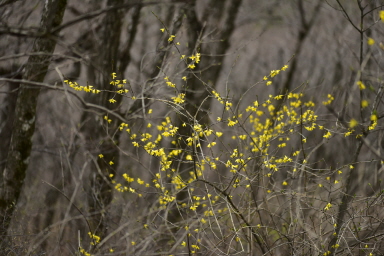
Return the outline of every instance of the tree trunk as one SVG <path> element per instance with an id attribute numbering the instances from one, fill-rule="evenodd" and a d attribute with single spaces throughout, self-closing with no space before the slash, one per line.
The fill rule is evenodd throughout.
<path id="1" fill-rule="evenodd" d="M 2 178 L 0 182 L 0 218 L 3 222 L 0 231 L 1 236 L 6 235 L 16 205 L 20 194 L 28 166 L 32 145 L 32 138 L 35 128 L 37 100 L 40 92 L 40 88 L 22 84 L 20 85 L 15 111 L 15 119 L 13 124 L 12 135 L 6 164 L 2 174 Z M 48 32 L 61 24 L 66 7 L 67 0 L 46 0 L 40 24 L 41 31 L 45 32 L 43 37 L 37 38 L 34 43 L 32 53 L 44 52 L 44 55 L 36 55 L 29 57 L 24 71 L 23 79 L 30 81 L 39 82 L 43 81 L 47 72 L 50 61 L 50 56 L 54 51 L 56 44 L 55 36 Z"/>
<path id="2" fill-rule="evenodd" d="M 192 30 L 189 42 L 193 41 L 195 47 L 201 54 L 201 62 L 196 66 L 202 71 L 198 71 L 193 70 L 196 74 L 188 76 L 191 77 L 187 80 L 186 97 L 187 103 L 184 108 L 191 116 L 195 117 L 196 121 L 204 127 L 208 127 L 209 123 L 208 114 L 211 103 L 210 93 L 215 87 L 221 71 L 225 55 L 230 46 L 229 39 L 235 27 L 235 22 L 242 0 L 229 0 L 225 1 L 217 0 L 211 0 L 205 10 L 202 20 L 207 20 L 208 22 L 204 32 L 214 42 L 208 42 L 200 45 L 198 34 L 202 31 L 194 31 L 203 27 L 196 23 L 197 19 L 195 14 L 191 13 L 191 8 L 194 8 L 193 3 L 187 14 L 189 25 Z M 192 135 L 192 129 L 188 126 L 182 126 L 183 122 L 193 124 L 195 120 L 189 120 L 184 116 L 180 115 L 175 126 L 179 128 L 179 136 L 184 140 Z M 179 168 L 181 177 L 185 180 L 189 179 L 189 173 L 193 168 L 193 164 L 187 163 L 180 163 Z M 182 219 L 181 212 L 177 209 L 172 209 L 169 214 L 168 220 L 173 223 L 176 223 Z M 179 202 L 187 200 L 189 194 L 185 191 L 182 191 L 177 194 L 177 201 Z M 182 148 L 186 147 L 187 143 L 179 145 Z"/>
<path id="3" fill-rule="evenodd" d="M 102 116 L 97 116 L 92 112 L 85 111 L 81 119 L 84 124 L 81 129 L 81 133 L 85 141 L 86 145 L 85 149 L 91 152 L 98 158 L 97 165 L 91 170 L 89 179 L 90 183 L 90 188 L 86 188 L 87 192 L 89 211 L 92 215 L 92 219 L 90 219 L 91 231 L 102 238 L 107 234 L 108 224 L 107 209 L 111 202 L 113 197 L 113 188 L 111 182 L 111 176 L 114 175 L 119 162 L 119 152 L 117 146 L 119 139 L 119 133 L 115 133 L 118 128 L 117 120 L 113 120 L 108 126 L 107 133 L 100 124 Z M 100 54 L 92 62 L 96 63 L 96 68 L 93 66 L 88 67 L 88 74 L 92 73 L 92 77 L 96 77 L 95 81 L 92 81 L 98 89 L 110 91 L 86 97 L 87 101 L 109 109 L 116 109 L 123 98 L 120 94 L 113 93 L 118 89 L 109 83 L 112 78 L 111 74 L 114 72 L 118 73 L 118 79 L 121 79 L 124 71 L 119 72 L 117 68 L 119 53 L 120 38 L 122 29 L 122 24 L 125 10 L 116 10 L 107 12 L 104 18 L 103 26 L 100 31 L 100 37 L 102 41 L 96 49 Z M 121 5 L 125 1 L 119 0 L 108 0 L 107 6 Z M 118 102 L 114 104 L 109 103 L 112 97 Z M 104 154 L 103 158 L 97 157 L 98 154 Z M 111 160 L 115 163 L 112 165 L 108 164 Z"/>

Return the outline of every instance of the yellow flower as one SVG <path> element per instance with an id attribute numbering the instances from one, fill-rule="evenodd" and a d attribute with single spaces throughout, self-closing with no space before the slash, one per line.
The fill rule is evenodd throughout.
<path id="1" fill-rule="evenodd" d="M 384 23 L 384 11 L 383 10 L 379 12 L 380 18 Z"/>
<path id="2" fill-rule="evenodd" d="M 288 184 L 285 180 L 282 184 L 283 186 L 287 186 Z"/>
<path id="3" fill-rule="evenodd" d="M 241 140 L 245 140 L 247 137 L 247 135 L 239 135 L 239 137 Z"/>
<path id="4" fill-rule="evenodd" d="M 169 42 L 172 42 L 174 40 L 175 36 L 176 35 L 170 35 L 170 37 L 168 39 Z"/>
<path id="5" fill-rule="evenodd" d="M 161 28 L 161 30 L 160 28 L 161 32 L 163 32 L 164 34 L 165 28 Z"/>
<path id="6" fill-rule="evenodd" d="M 330 204 L 329 202 L 324 208 L 324 210 L 329 210 L 332 206 L 331 202 Z"/>
<path id="7" fill-rule="evenodd" d="M 272 81 L 267 81 L 266 84 L 268 86 L 272 84 Z"/>
<path id="8" fill-rule="evenodd" d="M 221 137 L 223 133 L 221 132 L 216 132 L 217 137 Z"/>
<path id="9" fill-rule="evenodd" d="M 272 78 L 279 74 L 280 70 L 271 70 L 270 75 Z"/>
<path id="10" fill-rule="evenodd" d="M 110 104 L 111 103 L 115 103 L 117 101 L 114 99 L 109 99 Z"/>
<path id="11" fill-rule="evenodd" d="M 193 159 L 191 155 L 187 155 L 186 158 L 186 160 L 192 161 Z"/>
<path id="12" fill-rule="evenodd" d="M 216 142 L 211 142 L 213 143 L 210 143 L 206 146 L 209 148 L 210 148 L 216 145 Z"/>
<path id="13" fill-rule="evenodd" d="M 360 90 L 362 90 L 366 89 L 366 87 L 363 83 L 362 81 L 357 81 L 356 85 L 357 84 L 359 86 Z"/>
<path id="14" fill-rule="evenodd" d="M 233 104 L 227 101 L 225 102 L 226 108 L 226 110 L 229 110 L 232 105 Z"/>
<path id="15" fill-rule="evenodd" d="M 112 79 L 115 79 L 116 77 L 116 73 L 112 73 Z"/>
<path id="16" fill-rule="evenodd" d="M 188 77 L 184 76 L 183 75 L 182 80 L 186 81 L 188 79 L 186 78 Z"/>
<path id="17" fill-rule="evenodd" d="M 351 119 L 349 123 L 349 127 L 352 128 L 356 126 L 357 124 L 358 126 L 358 121 L 354 119 Z"/>
<path id="18" fill-rule="evenodd" d="M 332 134 L 328 131 L 324 136 L 323 134 L 323 137 L 328 139 L 329 138 L 330 138 Z"/>
<path id="19" fill-rule="evenodd" d="M 370 45 L 370 46 L 375 44 L 375 40 L 369 37 L 368 36 L 367 44 Z"/>
<path id="20" fill-rule="evenodd" d="M 323 105 L 327 105 L 331 104 L 334 99 L 334 97 L 330 94 L 328 94 L 327 97 L 328 97 L 328 101 L 323 101 L 323 103 L 322 101 Z"/>
<path id="21" fill-rule="evenodd" d="M 284 95 L 277 95 L 279 96 L 275 96 L 274 99 L 278 100 L 282 99 Z"/>
<path id="22" fill-rule="evenodd" d="M 103 154 L 99 154 L 99 156 L 98 154 L 99 158 L 103 158 L 104 157 Z"/>
<path id="23" fill-rule="evenodd" d="M 177 97 L 172 97 L 173 101 L 177 104 L 181 104 L 184 103 L 185 99 L 184 101 L 185 94 L 184 93 L 180 93 Z"/>
<path id="24" fill-rule="evenodd" d="M 377 125 L 377 121 L 376 121 L 372 122 L 372 124 L 367 128 L 370 130 L 376 129 L 375 128 Z"/>
<path id="25" fill-rule="evenodd" d="M 228 126 L 231 126 L 229 127 L 233 126 L 239 122 L 237 121 L 233 121 L 230 119 L 228 119 Z"/>
<path id="26" fill-rule="evenodd" d="M 361 107 L 364 108 L 368 107 L 369 103 L 367 100 L 362 100 L 361 103 Z"/>
<path id="27" fill-rule="evenodd" d="M 175 88 L 175 84 L 169 81 L 167 81 L 166 84 L 170 87 Z"/>

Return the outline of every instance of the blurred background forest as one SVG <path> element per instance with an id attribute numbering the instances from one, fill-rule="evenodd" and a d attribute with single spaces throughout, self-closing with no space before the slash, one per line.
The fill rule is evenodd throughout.
<path id="1" fill-rule="evenodd" d="M 161 0 L 86 0 L 82 1 L 62 0 L 0 0 L 0 169 L 2 173 L 0 188 L 0 254 L 7 255 L 150 255 L 325 255 L 370 255 L 382 255 L 384 228 L 382 209 L 383 148 L 382 109 L 384 23 L 379 18 L 384 5 L 382 0 Z M 216 123 L 225 134 L 211 155 L 224 155 L 234 143 L 233 134 L 226 123 L 219 123 L 225 107 L 216 103 L 213 90 L 232 103 L 229 108 L 237 114 L 257 100 L 262 103 L 272 95 L 286 95 L 290 92 L 305 92 L 302 101 L 313 102 L 318 121 L 336 135 L 330 139 L 319 130 L 307 137 L 315 141 L 308 146 L 308 153 L 293 161 L 310 160 L 312 170 L 320 170 L 318 176 L 333 177 L 326 174 L 352 164 L 351 172 L 343 171 L 342 185 L 326 192 L 329 200 L 322 201 L 321 215 L 328 202 L 334 206 L 323 234 L 313 230 L 322 225 L 320 219 L 307 221 L 315 228 L 310 232 L 303 225 L 284 218 L 288 211 L 294 212 L 292 205 L 283 210 L 280 206 L 293 200 L 285 194 L 280 202 L 276 194 L 263 226 L 274 226 L 279 235 L 267 229 L 257 234 L 251 229 L 241 236 L 228 226 L 228 234 L 219 238 L 207 233 L 201 237 L 185 236 L 187 219 L 190 224 L 204 212 L 187 217 L 173 208 L 171 198 L 167 210 L 158 206 L 160 193 L 162 199 L 167 200 L 168 193 L 156 191 L 156 175 L 165 164 L 142 147 L 134 147 L 132 133 L 142 137 L 151 126 L 157 128 L 168 116 L 181 137 L 197 131 L 195 125 L 196 120 L 206 128 Z M 131 194 L 128 188 L 120 193 L 115 183 L 122 179 L 129 183 L 129 177 L 150 185 Z M 256 218 L 263 219 L 263 214 L 256 210 L 233 220 L 239 226 L 257 226 Z M 185 97 L 185 105 L 181 107 L 164 102 L 174 96 L 169 80 Z M 294 191 L 296 180 L 308 174 L 302 176 L 279 174 L 275 177 L 276 184 L 286 180 Z M 206 176 L 206 183 L 225 183 L 228 174 L 223 171 Z M 173 161 L 174 167 L 184 180 L 189 179 L 183 171 L 194 167 L 189 163 Z M 355 228 L 361 224 L 361 235 L 337 235 L 352 222 Z M 266 192 L 257 192 L 252 200 L 242 199 L 257 210 Z M 183 57 L 200 56 L 195 69 L 185 67 Z M 212 187 L 233 210 L 240 199 L 232 205 L 226 191 Z M 301 139 L 292 138 L 287 153 L 297 148 L 304 151 Z M 185 191 L 174 194 L 180 205 L 188 201 Z M 312 203 L 300 208 L 306 218 L 310 218 Z M 301 194 L 311 200 L 320 193 L 307 194 L 306 185 Z M 268 163 L 255 161 L 254 166 L 268 170 Z M 127 91 L 119 93 L 113 88 L 123 83 Z M 274 183 L 264 187 L 258 183 L 258 188 L 275 190 Z M 169 175 L 162 180 L 169 187 L 173 178 Z M 273 84 L 265 86 L 264 76 L 273 79 Z M 351 202 L 368 207 L 360 210 L 351 206 Z M 161 142 L 171 149 L 175 143 L 170 140 Z M 345 220 L 355 214 L 362 218 L 349 222 Z M 344 134 L 354 128 L 353 135 L 346 140 Z M 291 222 L 300 227 L 286 232 Z M 276 77 L 270 75 L 272 70 L 282 70 Z M 270 155 L 281 155 L 283 151 L 272 150 Z M 308 183 L 318 187 L 318 183 L 308 177 Z M 375 121 L 372 116 L 377 117 L 374 132 L 369 128 Z M 273 218 L 285 219 L 287 225 L 278 222 Z M 118 131 L 130 128 L 128 134 Z M 365 90 L 355 84 L 364 83 Z M 358 202 L 351 195 L 360 195 Z M 184 109 L 190 116 L 180 114 Z M 190 155 L 199 155 L 194 150 Z"/>

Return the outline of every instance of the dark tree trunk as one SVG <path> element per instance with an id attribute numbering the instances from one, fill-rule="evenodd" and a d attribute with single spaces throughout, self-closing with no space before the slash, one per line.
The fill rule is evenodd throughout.
<path id="1" fill-rule="evenodd" d="M 98 236 L 103 237 L 107 234 L 108 224 L 108 209 L 113 197 L 113 188 L 110 175 L 115 175 L 115 170 L 118 166 L 119 162 L 119 151 L 116 146 L 119 141 L 120 133 L 115 133 L 118 128 L 118 122 L 114 120 L 108 125 L 107 134 L 105 129 L 100 124 L 102 117 L 96 115 L 92 112 L 85 111 L 82 116 L 82 121 L 85 125 L 81 127 L 81 132 L 86 144 L 86 150 L 96 154 L 94 155 L 103 154 L 103 158 L 98 157 L 97 164 L 91 171 L 89 179 L 90 183 L 90 187 L 87 191 L 89 211 L 91 212 L 93 217 L 90 221 L 92 232 L 96 233 Z M 124 70 L 116 70 L 120 61 L 119 50 L 123 19 L 125 10 L 117 10 L 107 12 L 100 33 L 100 37 L 102 41 L 96 49 L 100 54 L 94 62 L 98 68 L 88 67 L 88 73 L 92 73 L 92 76 L 97 78 L 93 81 L 98 89 L 110 91 L 87 97 L 87 101 L 112 110 L 117 108 L 122 99 L 121 95 L 114 93 L 117 89 L 110 82 L 112 78 L 111 74 L 116 71 L 119 80 L 124 74 Z M 109 0 L 107 6 L 122 5 L 124 1 Z M 129 42 L 124 54 L 125 58 L 129 58 L 129 51 L 132 44 Z M 112 104 L 108 101 L 113 97 L 118 103 Z M 124 62 L 123 66 L 125 69 L 129 62 Z M 114 162 L 113 166 L 109 164 L 110 160 Z M 136 31 L 136 28 L 132 28 L 131 31 Z M 135 33 L 128 36 L 134 37 Z M 136 22 L 133 26 L 138 26 Z"/>
<path id="2" fill-rule="evenodd" d="M 201 31 L 194 31 L 191 33 L 194 43 L 201 54 L 201 61 L 198 65 L 199 71 L 195 74 L 190 76 L 187 84 L 186 97 L 188 103 L 186 109 L 192 116 L 196 116 L 196 120 L 201 124 L 208 125 L 209 121 L 207 115 L 212 99 L 208 97 L 213 89 L 216 87 L 216 83 L 222 68 L 222 64 L 226 53 L 230 46 L 229 40 L 235 27 L 235 22 L 242 0 L 237 0 L 223 1 L 211 0 L 207 7 L 203 16 L 203 20 L 209 21 L 204 32 L 208 34 L 208 38 L 212 38 L 212 42 L 208 42 L 204 44 L 200 45 L 197 39 L 197 33 Z M 183 136 L 190 136 L 192 131 L 188 128 L 181 128 L 180 133 Z M 196 19 L 192 14 L 189 20 L 191 29 L 198 29 L 193 21 Z M 182 118 L 180 123 L 189 122 Z"/>
<path id="3" fill-rule="evenodd" d="M 209 126 L 208 114 L 211 103 L 210 93 L 215 87 L 221 71 L 225 55 L 230 46 L 229 40 L 235 27 L 235 22 L 242 0 L 230 0 L 226 1 L 216 0 L 211 0 L 208 5 L 203 15 L 202 21 L 207 21 L 207 25 L 203 34 L 212 40 L 212 42 L 206 42 L 200 45 L 198 35 L 203 31 L 196 31 L 202 28 L 201 24 L 197 22 L 197 17 L 194 11 L 194 6 L 193 2 L 186 13 L 189 24 L 188 24 L 192 31 L 189 41 L 201 55 L 201 62 L 198 64 L 194 74 L 190 74 L 185 92 L 187 103 L 184 109 L 190 114 L 185 116 L 180 115 L 175 126 L 180 127 L 179 134 L 184 140 L 192 135 L 192 129 L 188 126 L 183 126 L 182 123 L 195 123 L 195 120 L 188 120 L 187 116 L 196 118 L 196 121 L 204 127 Z M 189 172 L 194 169 L 193 164 L 187 163 L 181 163 L 179 167 L 181 177 L 185 180 L 189 180 Z M 178 209 L 174 209 L 170 211 L 168 220 L 173 223 L 177 223 L 182 217 Z M 184 201 L 189 197 L 185 191 L 180 191 L 177 196 L 178 201 Z M 179 147 L 186 147 L 187 143 L 183 144 Z"/>
<path id="4" fill-rule="evenodd" d="M 27 85 L 21 84 L 19 89 L 17 103 L 16 101 L 15 115 L 6 165 L 2 173 L 2 178 L 0 181 L 0 218 L 2 222 L 0 230 L 0 236 L 6 235 L 16 205 L 23 185 L 30 157 L 32 145 L 32 138 L 35 128 L 37 100 L 40 92 L 40 88 Z M 24 80 L 39 82 L 43 81 L 47 72 L 50 61 L 50 56 L 54 51 L 56 44 L 55 36 L 48 32 L 61 24 L 66 7 L 67 0 L 46 0 L 40 24 L 41 31 L 44 32 L 44 36 L 36 39 L 34 43 L 32 53 L 44 52 L 44 55 L 33 55 L 28 59 L 23 76 Z"/>
<path id="5" fill-rule="evenodd" d="M 14 110 L 16 106 L 18 89 L 20 84 L 13 82 L 8 82 L 8 92 L 1 103 L 0 118 L 0 170 L 4 170 L 7 161 L 8 151 L 11 139 L 12 134 L 12 130 L 14 119 L 15 114 Z M 9 78 L 22 79 L 21 75 L 19 71 L 13 72 L 7 69 L 5 70 L 0 70 L 0 74 L 5 76 Z"/>

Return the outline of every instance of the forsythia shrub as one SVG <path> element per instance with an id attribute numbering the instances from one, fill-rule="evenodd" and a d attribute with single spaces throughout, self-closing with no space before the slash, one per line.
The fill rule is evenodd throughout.
<path id="1" fill-rule="evenodd" d="M 339 226 L 338 211 L 350 174 L 361 163 L 372 159 L 358 159 L 333 166 L 319 164 L 323 159 L 314 157 L 316 151 L 343 140 L 355 141 L 357 145 L 363 142 L 367 136 L 378 128 L 379 120 L 375 107 L 378 99 L 370 104 L 368 99 L 362 99 L 361 108 L 372 108 L 365 119 L 352 118 L 343 124 L 338 124 L 324 115 L 327 107 L 335 103 L 335 97 L 330 93 L 318 100 L 307 94 L 305 86 L 300 86 L 285 94 L 270 95 L 250 102 L 246 107 L 240 108 L 238 102 L 233 102 L 229 97 L 209 88 L 212 104 L 219 104 L 223 112 L 220 116 L 210 116 L 212 123 L 201 123 L 185 110 L 189 100 L 177 82 L 188 84 L 187 76 L 179 77 L 165 76 L 163 86 L 172 92 L 169 98 L 153 98 L 152 100 L 165 105 L 175 113 L 164 118 L 157 124 L 158 116 L 153 116 L 153 109 L 147 109 L 146 124 L 138 130 L 127 123 L 114 119 L 106 112 L 104 118 L 105 127 L 114 122 L 120 122 L 117 132 L 126 133 L 132 147 L 145 153 L 159 163 L 158 171 L 153 169 L 149 180 L 148 175 L 136 176 L 126 173 L 119 176 L 110 175 L 115 191 L 122 193 L 130 193 L 139 198 L 149 194 L 156 195 L 156 207 L 151 208 L 149 214 L 136 221 L 143 223 L 142 229 L 130 234 L 132 252 L 146 243 L 147 230 L 160 230 L 164 233 L 173 233 L 173 239 L 169 239 L 166 250 L 178 255 L 185 253 L 204 255 L 209 252 L 219 255 L 225 254 L 234 255 L 242 252 L 266 254 L 282 248 L 294 256 L 299 249 L 301 255 L 330 255 L 332 250 L 341 250 L 347 247 L 346 237 L 357 236 L 369 230 L 369 225 L 356 224 L 352 218 L 360 219 L 363 212 L 374 206 L 382 192 L 376 192 L 362 204 L 354 203 L 351 220 Z M 143 100 L 140 95 L 134 95 L 125 78 L 117 79 L 116 73 L 111 73 L 111 83 L 115 88 L 115 93 L 123 95 L 127 101 Z M 275 78 L 290 68 L 288 63 L 264 76 L 254 87 L 272 86 Z M 190 56 L 180 55 L 180 59 L 185 66 L 185 72 L 195 69 L 203 57 L 197 52 Z M 104 92 L 92 86 L 81 86 L 74 82 L 63 81 L 76 91 L 92 93 L 97 97 Z M 171 224 L 165 215 L 175 209 L 182 217 Z M 177 115 L 188 116 L 190 122 L 177 126 Z M 155 224 L 148 216 L 162 215 L 162 225 Z M 363 81 L 357 81 L 355 90 L 367 90 Z M 100 237 L 90 233 L 94 247 L 100 243 Z M 181 127 L 191 127 L 192 134 L 180 134 Z M 178 47 L 176 35 L 169 35 L 168 41 Z M 368 255 L 371 251 L 368 239 L 363 250 Z M 123 103 L 111 98 L 109 102 L 117 106 Z M 188 194 L 186 198 L 177 198 L 181 192 Z M 112 167 L 114 159 L 105 159 Z M 82 249 L 83 255 L 91 255 Z M 371 161 L 380 163 L 380 159 Z M 367 44 L 372 45 L 372 38 Z M 181 170 L 180 166 L 189 167 Z M 112 254 L 115 249 L 109 249 Z"/>

